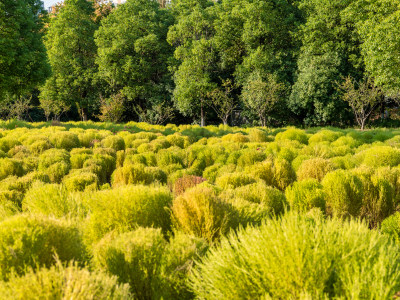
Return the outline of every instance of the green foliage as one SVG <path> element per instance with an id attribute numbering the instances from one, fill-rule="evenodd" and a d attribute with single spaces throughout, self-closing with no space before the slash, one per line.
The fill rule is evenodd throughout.
<path id="1" fill-rule="evenodd" d="M 0 27 L 2 28 L 1 37 L 2 42 L 0 52 L 0 98 L 4 101 L 4 97 L 6 93 L 19 96 L 25 93 L 30 93 L 35 88 L 43 83 L 50 74 L 50 69 L 47 60 L 46 50 L 42 41 L 44 23 L 40 16 L 46 13 L 41 2 L 36 0 L 32 1 L 7 1 L 0 3 Z"/>
<path id="2" fill-rule="evenodd" d="M 176 229 L 185 233 L 206 239 L 207 241 L 212 242 L 228 232 L 230 228 L 236 226 L 236 218 L 231 207 L 228 203 L 222 201 L 218 198 L 215 190 L 209 187 L 200 185 L 188 190 L 183 194 L 174 199 L 171 207 L 173 224 Z"/>
<path id="3" fill-rule="evenodd" d="M 124 232 L 134 230 L 137 226 L 161 228 L 166 233 L 170 228 L 171 223 L 170 216 L 166 209 L 172 203 L 172 196 L 167 188 L 152 186 L 151 187 L 138 185 L 134 186 L 133 185 L 95 192 L 90 194 L 87 199 L 90 210 L 90 214 L 85 227 L 85 236 L 89 244 L 99 240 L 107 233 L 111 231 Z"/>
<path id="4" fill-rule="evenodd" d="M 118 276 L 119 281 L 125 283 L 129 283 L 134 298 L 139 299 L 155 299 L 160 285 L 158 273 L 160 266 L 160 261 L 163 254 L 166 243 L 160 229 L 146 228 L 138 228 L 135 230 L 117 235 L 112 233 L 106 236 L 96 244 L 93 251 L 94 255 L 93 260 L 95 267 L 98 269 L 104 270 L 113 275 Z"/>
<path id="5" fill-rule="evenodd" d="M 277 189 L 266 185 L 263 181 L 259 181 L 259 182 L 236 188 L 226 190 L 221 193 L 220 198 L 233 206 L 233 208 L 237 211 L 241 225 L 254 224 L 259 224 L 264 219 L 268 217 L 280 215 L 284 212 L 286 205 L 286 199 L 283 193 Z"/>
<path id="6" fill-rule="evenodd" d="M 322 182 L 323 187 L 326 197 L 327 212 L 335 216 L 342 217 L 348 217 L 352 216 L 355 217 L 359 216 L 363 198 L 363 185 L 361 180 L 356 176 L 347 171 L 341 170 L 337 170 L 327 174 Z"/>
<path id="7" fill-rule="evenodd" d="M 81 237 L 77 227 L 71 223 L 66 221 L 58 220 L 32 215 L 17 215 L 1 222 L 0 237 L 0 269 L 1 279 L 5 280 L 10 278 L 10 273 L 14 272 L 19 275 L 24 274 L 28 267 L 35 268 L 41 266 L 49 267 L 55 263 L 55 254 L 63 262 L 71 260 L 83 261 L 85 253 Z"/>
<path id="8" fill-rule="evenodd" d="M 97 175 L 90 172 L 86 172 L 84 171 L 82 172 L 76 172 L 69 174 L 70 175 L 64 177 L 63 182 L 68 191 L 76 191 L 95 190 L 97 189 L 99 184 Z"/>
<path id="9" fill-rule="evenodd" d="M 258 299 L 264 297 L 268 299 L 287 299 L 291 298 L 302 299 L 345 298 L 370 298 L 389 299 L 398 291 L 400 271 L 397 263 L 400 258 L 397 247 L 388 238 L 368 229 L 365 224 L 353 221 L 345 222 L 335 219 L 325 221 L 320 217 L 301 216 L 292 213 L 278 220 L 269 219 L 259 227 L 240 230 L 238 234 L 223 239 L 219 246 L 215 246 L 196 268 L 191 277 L 191 285 L 197 297 L 205 299 Z"/>
<path id="10" fill-rule="evenodd" d="M 162 287 L 159 292 L 162 291 L 162 297 L 165 299 L 191 299 L 194 297 L 193 293 L 188 284 L 188 277 L 191 273 L 197 261 L 205 255 L 208 249 L 208 243 L 203 239 L 181 233 L 182 232 L 177 232 L 170 240 L 164 251 L 161 261 L 161 271 L 160 269 Z"/>
<path id="11" fill-rule="evenodd" d="M 148 121 L 156 122 L 163 121 L 163 111 L 160 111 L 161 115 L 156 116 L 152 115 L 152 109 L 165 106 L 164 101 L 170 96 L 167 92 L 171 78 L 168 73 L 168 65 L 173 49 L 166 43 L 166 36 L 168 28 L 172 20 L 168 11 L 159 9 L 159 3 L 140 0 L 130 0 L 117 10 L 113 10 L 111 14 L 103 20 L 101 26 L 95 35 L 95 41 L 98 48 L 98 56 L 96 60 L 99 67 L 99 75 L 109 86 L 112 90 L 124 96 L 130 101 L 135 101 L 135 111 Z M 168 110 L 167 106 L 164 111 Z"/>
<path id="12" fill-rule="evenodd" d="M 400 213 L 396 211 L 396 213 L 384 219 L 381 225 L 380 229 L 382 233 L 387 235 L 389 236 L 398 243 L 400 242 Z"/>
<path id="13" fill-rule="evenodd" d="M 71 264 L 65 268 L 60 263 L 47 269 L 43 268 L 36 271 L 30 270 L 23 276 L 19 277 L 15 276 L 11 277 L 7 282 L 0 282 L 0 297 L 3 299 L 27 300 L 42 299 L 77 299 L 126 300 L 131 299 L 128 285 L 119 285 L 116 278 L 107 275 L 101 272 L 91 272 L 87 269 L 81 269 L 75 264 Z"/>
<path id="14" fill-rule="evenodd" d="M 86 204 L 79 197 L 75 197 L 67 192 L 64 186 L 56 184 L 46 184 L 39 182 L 35 182 L 25 195 L 22 202 L 22 209 L 27 212 L 34 214 L 40 214 L 58 218 L 64 216 L 81 217 L 85 216 L 88 210 Z"/>
<path id="15" fill-rule="evenodd" d="M 369 167 L 373 167 L 388 166 L 392 167 L 396 166 L 400 164 L 400 150 L 398 149 L 387 146 L 376 146 L 368 149 L 358 154 L 363 158 L 362 162 Z"/>
<path id="16" fill-rule="evenodd" d="M 43 172 L 48 175 L 51 181 L 57 183 L 61 182 L 62 178 L 69 172 L 70 168 L 69 153 L 64 149 L 49 149 L 42 153 L 39 157 L 39 161 L 38 170 Z"/>
<path id="17" fill-rule="evenodd" d="M 334 170 L 332 163 L 328 160 L 326 160 L 322 158 L 312 158 L 314 159 L 305 160 L 302 162 L 297 171 L 297 179 L 300 181 L 305 179 L 312 178 L 316 179 L 319 181 L 321 181 L 327 173 L 328 173 Z"/>
<path id="18" fill-rule="evenodd" d="M 88 112 L 96 105 L 96 101 L 98 96 L 94 80 L 97 72 L 97 68 L 95 64 L 95 57 L 97 50 L 94 40 L 94 33 L 98 26 L 93 19 L 94 14 L 93 3 L 82 0 L 67 0 L 61 8 L 56 17 L 52 18 L 46 31 L 46 37 L 45 42 L 50 63 L 52 70 L 52 75 L 46 82 L 42 88 L 40 98 L 41 106 L 44 110 L 47 121 L 51 115 L 56 119 L 59 119 L 62 113 L 69 109 L 72 105 L 77 108 L 82 120 L 86 120 Z"/>
<path id="19" fill-rule="evenodd" d="M 310 210 L 314 208 L 320 208 L 324 213 L 326 204 L 325 201 L 325 197 L 323 187 L 317 180 L 313 179 L 307 179 L 299 182 L 295 182 L 292 186 L 288 187 L 285 191 L 286 198 L 289 204 L 291 209 L 296 211 L 305 212 Z"/>
<path id="20" fill-rule="evenodd" d="M 302 130 L 298 129 L 295 129 L 291 128 L 277 134 L 275 138 L 276 141 L 288 139 L 286 140 L 294 140 L 299 142 L 303 144 L 307 144 L 308 142 L 308 137 L 306 133 Z"/>
<path id="21" fill-rule="evenodd" d="M 64 149 L 68 151 L 69 151 L 73 148 L 77 148 L 81 145 L 80 144 L 78 137 L 75 133 L 71 132 L 59 131 L 50 136 L 49 141 L 53 144 L 55 148 Z"/>
<path id="22" fill-rule="evenodd" d="M 112 182 L 113 186 L 116 186 L 132 184 L 150 184 L 154 182 L 166 183 L 167 178 L 165 173 L 161 169 L 154 167 L 145 167 L 140 164 L 133 165 L 129 164 L 116 169 L 112 176 Z"/>
<path id="23" fill-rule="evenodd" d="M 5 158 L 0 158 L 0 180 L 2 180 L 10 176 L 16 175 L 17 176 L 22 176 L 23 174 L 23 170 L 22 166 L 20 162 L 13 159 Z"/>
<path id="24" fill-rule="evenodd" d="M 255 182 L 255 179 L 247 174 L 242 172 L 237 172 L 233 173 L 227 173 L 220 176 L 216 179 L 216 185 L 224 189 L 233 188 L 250 184 Z"/>
<path id="25" fill-rule="evenodd" d="M 117 151 L 121 150 L 125 150 L 125 143 L 122 137 L 118 136 L 110 135 L 101 141 L 101 145 L 106 148 L 111 148 Z"/>

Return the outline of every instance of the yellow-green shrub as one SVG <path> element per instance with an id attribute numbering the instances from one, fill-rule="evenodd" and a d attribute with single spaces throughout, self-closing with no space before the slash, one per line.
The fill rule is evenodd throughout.
<path id="1" fill-rule="evenodd" d="M 297 179 L 300 181 L 305 179 L 312 178 L 316 179 L 319 181 L 321 181 L 327 173 L 328 173 L 334 170 L 332 163 L 328 160 L 321 158 L 312 158 L 314 159 L 304 160 L 297 171 Z"/>
<path id="2" fill-rule="evenodd" d="M 24 172 L 22 166 L 20 162 L 16 160 L 7 158 L 0 158 L 0 180 L 2 180 L 8 177 L 9 176 L 14 176 L 12 175 L 18 176 L 22 176 Z"/>
<path id="3" fill-rule="evenodd" d="M 0 200 L 0 222 L 20 212 L 20 209 L 18 205 L 11 201 L 6 201 Z"/>
<path id="4" fill-rule="evenodd" d="M 91 172 L 79 171 L 80 172 L 75 172 L 71 173 L 65 177 L 64 176 L 63 182 L 68 191 L 78 191 L 91 190 L 95 190 L 98 188 L 99 182 L 97 175 Z"/>
<path id="5" fill-rule="evenodd" d="M 71 264 L 64 268 L 60 262 L 56 265 L 49 268 L 42 268 L 36 271 L 30 269 L 23 277 L 13 276 L 6 282 L 0 282 L 0 299 L 26 300 L 47 299 L 61 300 L 62 299 L 88 299 L 111 300 L 126 300 L 131 299 L 132 295 L 130 294 L 128 285 L 119 285 L 115 276 L 110 276 L 100 272 L 91 272 L 86 269 L 81 269 L 75 264 Z"/>
<path id="6" fill-rule="evenodd" d="M 236 172 L 232 173 L 227 173 L 220 176 L 216 178 L 216 182 L 215 180 L 216 185 L 224 189 L 233 188 L 250 184 L 255 182 L 255 179 L 249 175 L 243 172 Z"/>
<path id="7" fill-rule="evenodd" d="M 287 160 L 283 159 L 275 159 L 273 165 L 274 166 L 273 171 L 273 180 L 274 184 L 278 189 L 283 190 L 291 184 L 296 180 L 296 174 L 293 169 L 291 165 Z M 269 183 L 266 180 L 267 184 Z"/>
<path id="8" fill-rule="evenodd" d="M 101 145 L 106 148 L 111 148 L 115 150 L 115 151 L 124 150 L 125 148 L 125 143 L 123 138 L 119 136 L 115 135 L 112 135 L 108 136 L 101 141 Z"/>
<path id="9" fill-rule="evenodd" d="M 120 232 L 130 231 L 136 228 L 137 226 L 162 228 L 163 232 L 167 232 L 170 228 L 171 223 L 170 216 L 166 209 L 172 203 L 172 196 L 170 192 L 166 187 L 146 186 L 134 186 L 130 185 L 109 190 L 104 190 L 92 193 L 89 196 L 88 202 L 91 212 L 87 221 L 85 232 L 86 237 L 89 244 L 100 239 L 107 233 L 114 230 Z"/>
<path id="10" fill-rule="evenodd" d="M 69 172 L 70 168 L 69 154 L 66 150 L 62 149 L 49 149 L 42 153 L 39 158 L 38 170 L 43 172 L 48 175 L 50 180 L 57 183 L 61 182 L 62 178 Z"/>
<path id="11" fill-rule="evenodd" d="M 308 137 L 306 133 L 303 130 L 291 128 L 292 129 L 287 129 L 286 131 L 278 133 L 275 138 L 276 141 L 285 140 L 285 139 L 290 140 L 295 140 L 303 144 L 307 144 L 308 142 Z"/>
<path id="12" fill-rule="evenodd" d="M 69 196 L 66 190 L 62 185 L 54 184 L 44 184 L 40 182 L 35 182 L 32 186 L 26 193 L 22 203 L 22 210 L 35 214 L 40 214 L 57 217 L 70 216 L 81 216 L 86 214 L 87 209 L 84 204 L 76 200 L 81 200 Z"/>
<path id="13" fill-rule="evenodd" d="M 285 191 L 286 198 L 289 204 L 291 209 L 298 211 L 308 211 L 314 208 L 320 208 L 325 213 L 325 198 L 323 190 L 323 186 L 315 179 L 307 179 L 299 182 L 294 182 L 293 185 L 288 187 Z"/>
<path id="14" fill-rule="evenodd" d="M 70 153 L 70 158 L 71 168 L 74 169 L 78 169 L 82 168 L 84 163 L 87 159 L 91 158 L 93 153 L 91 150 L 92 149 L 79 148 L 75 148 L 77 149 L 73 149 Z"/>
<path id="15" fill-rule="evenodd" d="M 133 165 L 129 164 L 119 168 L 117 168 L 112 175 L 112 185 L 115 186 L 133 184 L 148 184 L 152 183 L 154 178 L 150 172 L 146 170 L 144 166 L 139 164 Z"/>
<path id="16" fill-rule="evenodd" d="M 230 205 L 218 199 L 216 191 L 212 188 L 200 185 L 198 185 L 193 188 L 188 190 L 183 194 L 174 199 L 172 207 L 173 224 L 176 229 L 188 234 L 203 238 L 209 241 L 217 240 L 222 235 L 227 233 L 231 227 L 235 227 L 236 218 Z"/>
<path id="17" fill-rule="evenodd" d="M 214 247 L 195 269 L 191 276 L 191 286 L 197 298 L 202 299 L 353 299 L 391 299 L 400 289 L 400 248 L 384 236 L 373 230 L 369 230 L 365 224 L 353 221 L 343 223 L 342 220 L 317 218 L 290 213 L 279 219 L 267 219 L 261 227 L 241 229 L 238 234 L 223 239 L 220 245 Z"/>
<path id="18" fill-rule="evenodd" d="M 0 223 L 0 278 L 4 280 L 9 278 L 11 272 L 21 275 L 25 272 L 28 267 L 37 268 L 35 267 L 44 266 L 48 267 L 55 263 L 55 253 L 63 263 L 72 259 L 82 261 L 85 255 L 84 248 L 78 228 L 69 222 L 65 221 L 52 219 L 31 215 L 18 215 L 5 220 Z"/>
<path id="19" fill-rule="evenodd" d="M 133 295 L 135 299 L 156 299 L 161 285 L 159 276 L 160 270 L 160 264 L 166 243 L 160 229 L 146 228 L 139 228 L 133 231 L 119 234 L 109 234 L 99 241 L 95 246 L 93 252 L 93 261 L 96 268 L 107 272 L 118 277 L 120 282 L 129 283 Z"/>
<path id="20" fill-rule="evenodd" d="M 395 243 L 400 243 L 400 213 L 398 212 L 397 212 L 392 215 L 388 217 L 381 223 L 380 230 L 382 233 L 387 235 L 395 241 L 397 242 Z"/>
<path id="21" fill-rule="evenodd" d="M 372 167 L 388 166 L 392 167 L 396 166 L 400 164 L 400 149 L 393 148 L 388 146 L 375 146 L 377 147 L 372 147 L 359 154 L 363 156 L 363 164 Z"/>
<path id="22" fill-rule="evenodd" d="M 55 148 L 70 150 L 73 148 L 77 148 L 81 145 L 80 144 L 78 137 L 75 133 L 71 132 L 64 131 L 60 131 L 53 133 L 49 138 L 50 142 L 54 145 Z"/>
<path id="23" fill-rule="evenodd" d="M 234 189 L 226 190 L 221 193 L 220 198 L 232 205 L 233 209 L 237 212 L 240 224 L 244 226 L 250 224 L 260 224 L 263 219 L 283 213 L 286 205 L 286 199 L 282 192 L 268 185 L 261 181 L 254 184 L 251 184 Z"/>
<path id="24" fill-rule="evenodd" d="M 33 143 L 28 146 L 29 149 L 33 154 L 38 155 L 49 149 L 53 147 L 48 140 L 39 140 Z"/>
<path id="25" fill-rule="evenodd" d="M 351 216 L 355 217 L 359 216 L 363 198 L 363 185 L 361 180 L 356 176 L 347 171 L 341 170 L 337 170 L 327 174 L 322 182 L 323 187 L 326 197 L 327 212 L 335 216 L 342 217 L 347 217 Z"/>
<path id="26" fill-rule="evenodd" d="M 260 142 L 265 142 L 269 141 L 268 134 L 264 131 L 260 129 L 256 128 L 252 128 L 249 130 L 249 134 L 248 134 L 250 142 L 257 142 L 262 143 Z"/>
<path id="27" fill-rule="evenodd" d="M 361 216 L 367 220 L 371 227 L 375 227 L 387 217 L 393 213 L 395 208 L 395 203 L 396 188 L 398 172 L 391 172 L 390 168 L 385 168 L 380 170 L 374 174 L 374 170 L 370 168 L 359 168 L 352 171 L 361 179 L 363 186 L 363 204 L 361 210 Z"/>
<path id="28" fill-rule="evenodd" d="M 309 144 L 317 144 L 323 142 L 333 142 L 337 140 L 340 137 L 344 135 L 342 132 L 335 131 L 324 129 L 323 129 L 312 135 L 309 139 Z"/>

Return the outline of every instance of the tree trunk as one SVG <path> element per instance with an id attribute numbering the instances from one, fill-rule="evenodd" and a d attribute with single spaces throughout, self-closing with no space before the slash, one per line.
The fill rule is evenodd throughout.
<path id="1" fill-rule="evenodd" d="M 366 120 L 361 120 L 361 131 L 364 131 L 365 121 Z"/>
<path id="2" fill-rule="evenodd" d="M 201 127 L 204 127 L 205 125 L 205 118 L 203 106 L 203 101 L 201 101 Z"/>

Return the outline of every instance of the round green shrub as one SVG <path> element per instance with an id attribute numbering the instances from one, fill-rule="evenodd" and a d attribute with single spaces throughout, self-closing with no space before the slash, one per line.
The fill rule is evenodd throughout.
<path id="1" fill-rule="evenodd" d="M 314 159 L 305 160 L 302 162 L 297 171 L 297 179 L 300 181 L 306 179 L 313 178 L 319 180 L 317 181 L 321 181 L 327 173 L 333 171 L 333 167 L 332 163 L 328 160 L 321 158 L 312 158 Z"/>
<path id="2" fill-rule="evenodd" d="M 78 216 L 84 214 L 86 211 L 84 204 L 74 201 L 77 200 L 69 196 L 66 190 L 62 185 L 56 184 L 46 184 L 39 182 L 35 182 L 32 186 L 26 193 L 22 202 L 22 210 L 34 214 L 41 214 L 54 217 L 73 216 Z"/>
<path id="3" fill-rule="evenodd" d="M 254 142 L 261 143 L 269 141 L 268 134 L 264 131 L 260 129 L 256 128 L 251 128 L 249 131 L 248 138 L 249 136 L 250 142 Z"/>
<path id="4" fill-rule="evenodd" d="M 307 144 L 308 142 L 308 137 L 306 133 L 303 130 L 291 128 L 292 129 L 287 129 L 286 131 L 278 133 L 275 138 L 276 141 L 285 140 L 285 139 L 290 140 L 295 140 L 303 144 Z"/>
<path id="5" fill-rule="evenodd" d="M 243 172 L 236 172 L 232 173 L 227 173 L 220 176 L 216 178 L 216 185 L 224 189 L 233 188 L 250 184 L 255 182 L 255 179 L 249 175 Z"/>
<path id="6" fill-rule="evenodd" d="M 2 180 L 8 177 L 9 176 L 22 176 L 24 172 L 22 166 L 20 162 L 16 160 L 7 158 L 0 158 L 0 180 Z"/>
<path id="7" fill-rule="evenodd" d="M 72 148 L 76 148 L 80 147 L 80 143 L 78 137 L 75 133 L 71 132 L 63 131 L 59 131 L 54 133 L 49 137 L 50 142 L 54 145 L 55 148 L 68 150 L 68 151 L 72 149 Z"/>
<path id="8" fill-rule="evenodd" d="M 161 227 L 164 233 L 169 231 L 171 224 L 170 213 L 165 209 L 170 206 L 172 202 L 172 196 L 169 190 L 165 187 L 131 185 L 107 190 L 98 191 L 90 194 L 87 201 L 90 209 L 90 213 L 85 230 L 85 235 L 89 245 L 94 241 L 98 241 L 107 233 L 114 230 L 120 232 L 130 231 L 134 229 L 138 226 L 149 227 Z"/>
<path id="9" fill-rule="evenodd" d="M 45 171 L 52 165 L 56 163 L 63 162 L 69 164 L 70 155 L 69 154 L 66 150 L 62 149 L 50 149 L 48 150 L 47 150 L 39 156 L 39 163 L 38 167 L 39 171 Z"/>
<path id="10" fill-rule="evenodd" d="M 400 149 L 393 148 L 389 146 L 375 146 L 377 147 L 372 147 L 359 154 L 363 156 L 363 164 L 368 165 L 366 166 L 373 167 L 388 166 L 392 167 L 396 166 L 400 164 Z"/>
<path id="11" fill-rule="evenodd" d="M 78 228 L 69 222 L 41 217 L 32 215 L 18 215 L 5 220 L 0 223 L 0 279 L 7 280 L 12 271 L 21 276 L 25 272 L 28 267 L 35 268 L 40 266 L 44 266 L 48 267 L 55 263 L 55 255 L 63 262 L 71 260 L 83 261 L 85 254 L 84 248 Z"/>
<path id="12" fill-rule="evenodd" d="M 314 208 L 318 208 L 325 212 L 326 203 L 325 202 L 325 196 L 323 190 L 323 186 L 315 179 L 307 179 L 299 182 L 294 182 L 293 185 L 288 187 L 285 191 L 286 198 L 289 204 L 291 209 L 298 211 L 308 211 Z"/>
<path id="13" fill-rule="evenodd" d="M 374 174 L 373 170 L 369 168 L 359 168 L 352 171 L 361 179 L 363 186 L 363 204 L 361 210 L 361 216 L 367 220 L 371 227 L 376 227 L 387 217 L 393 213 L 395 208 L 395 201 L 396 189 L 395 184 L 397 183 L 397 174 L 388 170 L 380 170 Z M 396 178 L 390 178 L 393 176 Z"/>
<path id="14" fill-rule="evenodd" d="M 83 166 L 84 162 L 93 156 L 90 150 L 88 151 L 71 151 L 70 156 L 70 161 L 72 170 L 73 169 L 78 169 L 83 168 Z"/>
<path id="15" fill-rule="evenodd" d="M 11 149 L 18 145 L 20 145 L 22 144 L 16 139 L 15 138 L 6 136 L 7 137 L 4 137 L 0 138 L 0 150 L 6 153 Z"/>
<path id="16" fill-rule="evenodd" d="M 106 236 L 95 245 L 93 252 L 93 261 L 96 268 L 107 272 L 118 277 L 120 282 L 129 283 L 133 295 L 135 299 L 156 299 L 157 294 L 161 285 L 159 276 L 160 270 L 160 264 L 166 243 L 160 229 L 146 228 L 139 228 L 133 231 L 119 234 L 110 234 Z"/>
<path id="17" fill-rule="evenodd" d="M 346 222 L 336 219 L 323 220 L 319 217 L 301 216 L 295 213 L 290 213 L 278 220 L 269 218 L 259 227 L 239 230 L 238 234 L 223 239 L 219 245 L 215 246 L 195 269 L 191 276 L 191 286 L 197 298 L 202 299 L 357 299 L 390 299 L 398 292 L 400 285 L 400 248 L 387 238 L 376 231 L 370 231 L 365 224 L 354 221 Z"/>
<path id="18" fill-rule="evenodd" d="M 0 200 L 0 222 L 20 212 L 20 207 L 15 203 L 11 201 L 6 201 Z"/>
<path id="19" fill-rule="evenodd" d="M 284 190 L 296 180 L 296 174 L 293 169 L 291 165 L 287 160 L 283 159 L 275 159 L 273 165 L 273 185 L 279 189 L 283 191 Z M 267 184 L 269 183 L 266 180 Z"/>
<path id="20" fill-rule="evenodd" d="M 262 181 L 258 181 L 260 182 L 250 184 L 245 186 L 241 186 L 234 189 L 224 191 L 220 196 L 223 199 L 228 202 L 232 199 L 239 198 L 253 203 L 262 204 L 265 212 L 266 210 L 269 215 L 278 215 L 284 212 L 286 201 L 284 194 L 279 190 L 273 187 L 267 185 Z"/>
<path id="21" fill-rule="evenodd" d="M 119 285 L 116 277 L 107 275 L 101 272 L 90 272 L 89 270 L 79 268 L 75 263 L 63 268 L 62 264 L 58 264 L 49 268 L 42 268 L 36 271 L 30 270 L 22 277 L 13 276 L 6 282 L 0 282 L 0 299 L 7 299 L 22 300 L 51 299 L 57 300 L 68 299 L 88 299 L 111 300 L 128 300 L 132 297 L 129 291 L 129 285 Z"/>
<path id="22" fill-rule="evenodd" d="M 165 248 L 161 260 L 161 268 L 160 273 L 162 285 L 161 291 L 163 299 L 194 299 L 194 295 L 189 286 L 188 281 L 188 277 L 195 266 L 197 261 L 201 259 L 206 253 L 209 247 L 208 243 L 203 239 L 188 235 L 177 231 Z"/>
<path id="23" fill-rule="evenodd" d="M 341 170 L 337 170 L 327 174 L 322 182 L 323 187 L 326 197 L 327 212 L 335 216 L 342 217 L 347 217 L 351 216 L 355 217 L 359 216 L 363 198 L 363 185 L 361 180 L 356 176 L 347 171 Z"/>
<path id="24" fill-rule="evenodd" d="M 63 182 L 68 191 L 76 191 L 93 190 L 97 190 L 99 183 L 99 181 L 97 175 L 90 172 L 80 171 L 82 172 L 75 172 L 65 177 L 64 176 Z"/>
<path id="25" fill-rule="evenodd" d="M 119 136 L 115 135 L 112 135 L 108 136 L 101 141 L 101 145 L 106 148 L 111 148 L 115 150 L 115 151 L 124 150 L 125 148 L 125 143 L 123 138 Z"/>
<path id="26" fill-rule="evenodd" d="M 380 229 L 382 233 L 387 235 L 393 239 L 396 243 L 400 243 L 400 213 L 398 212 L 397 212 L 392 215 L 386 218 L 381 224 L 381 225 Z"/>
<path id="27" fill-rule="evenodd" d="M 308 142 L 310 143 L 308 144 L 316 144 L 324 142 L 333 142 L 337 140 L 340 137 L 344 135 L 342 132 L 335 131 L 324 129 L 322 129 L 310 137 Z"/>
<path id="28" fill-rule="evenodd" d="M 215 190 L 206 186 L 198 185 L 193 188 L 188 190 L 184 193 L 173 200 L 172 209 L 171 207 L 172 213 L 173 224 L 176 229 L 188 234 L 203 238 L 210 242 L 216 240 L 222 235 L 227 233 L 232 227 L 236 227 L 236 217 L 233 212 L 231 205 L 219 199 Z"/>
<path id="29" fill-rule="evenodd" d="M 139 164 L 133 165 L 129 164 L 119 168 L 117 168 L 112 175 L 112 185 L 115 186 L 125 185 L 132 184 L 148 184 L 152 183 L 154 178 L 150 172 L 146 170 L 144 166 Z"/>

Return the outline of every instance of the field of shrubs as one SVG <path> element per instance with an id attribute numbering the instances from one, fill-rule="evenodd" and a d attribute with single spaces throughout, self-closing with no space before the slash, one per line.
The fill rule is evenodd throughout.
<path id="1" fill-rule="evenodd" d="M 400 213 L 396 212 L 400 207 L 400 130 L 375 129 L 362 132 L 354 129 L 314 128 L 304 130 L 293 128 L 269 129 L 182 125 L 153 126 L 143 123 L 116 124 L 87 122 L 81 123 L 29 123 L 9 121 L 0 124 L 0 299 L 328 299 L 392 299 L 400 294 Z"/>

